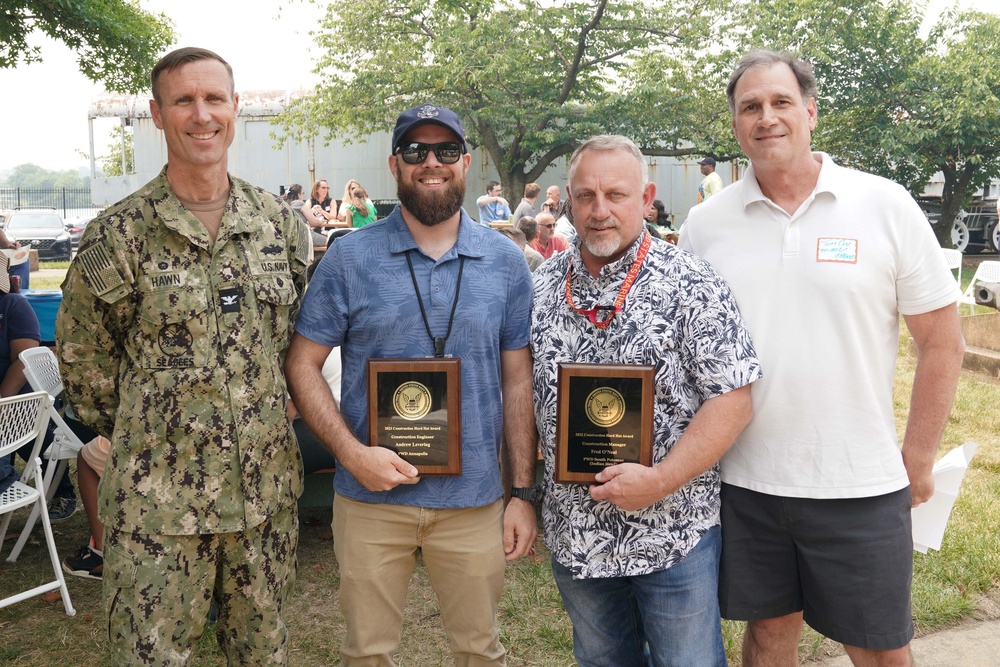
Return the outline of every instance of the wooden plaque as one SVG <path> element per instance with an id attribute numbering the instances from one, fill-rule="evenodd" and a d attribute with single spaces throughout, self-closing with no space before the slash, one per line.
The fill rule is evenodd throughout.
<path id="1" fill-rule="evenodd" d="M 369 445 L 389 448 L 415 467 L 420 475 L 461 475 L 461 388 L 460 359 L 453 358 L 371 359 L 367 360 Z"/>
<path id="2" fill-rule="evenodd" d="M 555 451 L 555 483 L 594 483 L 596 474 L 608 466 L 628 462 L 652 466 L 654 366 L 560 363 L 558 368 L 556 446 Z"/>

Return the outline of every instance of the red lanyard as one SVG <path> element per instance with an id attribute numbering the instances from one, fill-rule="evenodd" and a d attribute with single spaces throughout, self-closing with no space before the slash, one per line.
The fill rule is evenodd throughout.
<path id="1" fill-rule="evenodd" d="M 640 245 L 635 260 L 630 267 L 617 296 L 612 306 L 597 306 L 591 309 L 580 309 L 573 304 L 571 283 L 572 277 L 572 259 L 568 268 L 565 294 L 567 302 L 576 312 L 586 317 L 592 324 L 601 329 L 607 328 L 616 313 L 621 311 L 627 295 L 638 276 L 651 244 L 651 237 L 650 233 L 646 233 Z M 607 319 L 598 320 L 599 313 L 607 313 Z"/>

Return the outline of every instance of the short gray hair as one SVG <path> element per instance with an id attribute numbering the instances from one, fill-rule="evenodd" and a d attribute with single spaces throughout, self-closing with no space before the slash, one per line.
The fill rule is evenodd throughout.
<path id="1" fill-rule="evenodd" d="M 569 182 L 572 183 L 575 170 L 583 153 L 588 151 L 603 152 L 623 150 L 632 154 L 640 166 L 643 187 L 649 182 L 648 165 L 638 146 L 630 139 L 621 135 L 597 135 L 585 141 L 573 152 L 568 169 Z"/>
<path id="2" fill-rule="evenodd" d="M 726 91 L 731 113 L 735 115 L 735 89 L 741 77 L 749 70 L 758 66 L 772 67 L 779 64 L 784 64 L 788 66 L 796 77 L 799 86 L 803 101 L 817 97 L 817 83 L 812 64 L 789 52 L 779 52 L 763 49 L 755 49 L 746 54 L 743 59 L 739 62 L 731 75 Z"/>

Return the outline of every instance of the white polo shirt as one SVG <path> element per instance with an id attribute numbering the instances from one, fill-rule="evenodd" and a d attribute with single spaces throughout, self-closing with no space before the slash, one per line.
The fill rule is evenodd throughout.
<path id="1" fill-rule="evenodd" d="M 752 385 L 754 418 L 722 461 L 722 479 L 726 483 L 774 495 L 815 498 L 871 497 L 902 489 L 909 483 L 898 447 L 892 397 L 899 333 L 899 316 L 926 313 L 955 302 L 960 294 L 929 224 L 914 200 L 901 186 L 880 177 L 840 167 L 826 154 L 816 153 L 823 163 L 815 190 L 792 216 L 762 195 L 752 168 L 736 183 L 691 210 L 681 231 L 680 246 L 708 260 L 731 286 L 758 353 L 765 377 Z"/>

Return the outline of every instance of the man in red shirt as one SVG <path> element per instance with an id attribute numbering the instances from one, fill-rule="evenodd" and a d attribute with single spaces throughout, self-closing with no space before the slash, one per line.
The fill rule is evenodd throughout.
<path id="1" fill-rule="evenodd" d="M 538 224 L 538 236 L 530 245 L 546 259 L 551 258 L 554 254 L 569 249 L 569 245 L 563 237 L 554 233 L 555 224 L 555 220 L 552 214 L 544 210 L 535 217 Z"/>

